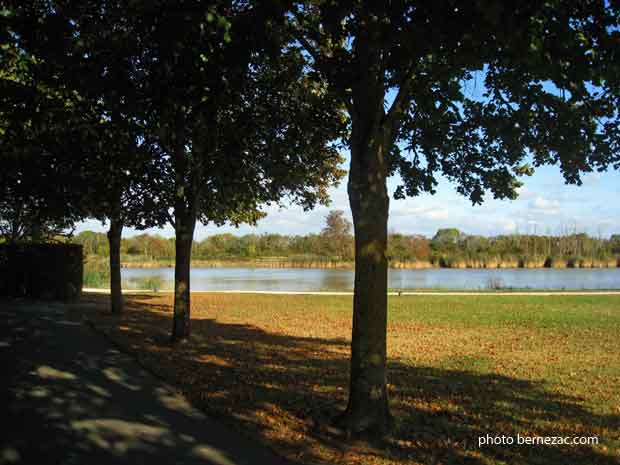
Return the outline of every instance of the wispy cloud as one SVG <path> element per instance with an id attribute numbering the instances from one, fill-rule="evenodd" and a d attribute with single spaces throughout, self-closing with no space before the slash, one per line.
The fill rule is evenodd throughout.
<path id="1" fill-rule="evenodd" d="M 537 196 L 529 202 L 529 208 L 537 212 L 542 213 L 546 215 L 558 215 L 560 212 L 561 203 L 558 200 L 550 199 L 541 196 Z"/>

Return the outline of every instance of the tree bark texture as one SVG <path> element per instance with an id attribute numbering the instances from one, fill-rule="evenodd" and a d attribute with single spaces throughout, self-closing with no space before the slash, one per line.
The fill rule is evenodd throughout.
<path id="1" fill-rule="evenodd" d="M 387 163 L 388 150 L 394 140 L 394 132 L 386 121 L 384 109 L 384 88 L 381 56 L 371 32 L 358 36 L 354 45 L 359 71 L 358 78 L 352 85 L 353 94 L 350 108 L 352 127 L 350 139 L 351 159 L 348 186 L 348 194 L 353 217 L 355 240 L 355 271 L 349 397 L 347 408 L 338 420 L 338 424 L 349 433 L 365 433 L 373 435 L 382 435 L 388 431 L 392 423 L 389 408 L 387 388 L 387 248 L 389 199 L 386 182 L 388 172 Z"/>
<path id="2" fill-rule="evenodd" d="M 197 191 L 196 193 L 185 144 L 185 131 L 183 119 L 177 114 L 173 141 L 173 161 L 175 173 L 174 223 L 176 240 L 175 245 L 175 272 L 174 295 L 173 325 L 171 337 L 171 342 L 180 342 L 187 339 L 190 334 L 190 278 L 191 252 L 196 219 Z"/>
<path id="3" fill-rule="evenodd" d="M 175 264 L 174 305 L 173 324 L 171 340 L 177 342 L 187 339 L 190 333 L 190 276 L 191 254 L 193 235 L 195 224 L 195 217 L 186 217 L 182 219 L 177 216 L 175 219 L 176 223 Z"/>
<path id="4" fill-rule="evenodd" d="M 348 188 L 349 198 L 353 216 L 355 236 L 355 270 L 350 385 L 348 406 L 340 422 L 351 433 L 368 432 L 381 434 L 389 429 L 391 419 L 389 411 L 386 382 L 387 368 L 387 276 L 388 264 L 386 255 L 387 243 L 387 225 L 389 201 L 382 164 L 383 146 L 375 141 L 367 145 L 361 141 L 352 147 L 352 157 Z"/>
<path id="5" fill-rule="evenodd" d="M 121 220 L 117 219 L 111 219 L 109 229 L 107 234 L 109 246 L 110 285 L 111 295 L 111 312 L 114 314 L 121 314 L 123 309 L 123 302 L 121 282 L 121 262 L 120 258 L 121 238 L 123 224 Z"/>

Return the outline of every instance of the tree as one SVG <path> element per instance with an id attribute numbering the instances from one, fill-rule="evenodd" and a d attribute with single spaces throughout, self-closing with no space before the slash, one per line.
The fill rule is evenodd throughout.
<path id="1" fill-rule="evenodd" d="M 283 30 L 284 12 L 276 5 L 268 2 L 258 5 L 243 3 L 191 1 L 142 6 L 132 32 L 145 49 L 140 57 L 142 102 L 145 125 L 145 139 L 159 150 L 158 163 L 167 178 L 161 185 L 161 197 L 170 214 L 167 218 L 176 230 L 175 287 L 172 341 L 187 339 L 190 332 L 190 261 L 195 222 L 222 224 L 254 223 L 263 216 L 261 205 L 279 201 L 285 196 L 309 209 L 317 202 L 327 202 L 327 188 L 343 175 L 338 166 L 342 159 L 332 142 L 342 134 L 343 123 L 342 112 L 323 88 L 305 77 L 304 59 L 297 48 L 286 46 L 287 33 Z"/>
<path id="2" fill-rule="evenodd" d="M 436 233 L 432 240 L 435 243 L 441 244 L 445 243 L 450 244 L 456 244 L 465 236 L 462 232 L 455 228 L 447 228 L 443 229 L 439 229 Z"/>
<path id="3" fill-rule="evenodd" d="M 328 213 L 325 219 L 326 224 L 321 233 L 325 248 L 333 255 L 337 255 L 341 259 L 348 259 L 352 258 L 349 249 L 349 243 L 351 228 L 352 226 L 349 220 L 345 218 L 343 210 L 333 210 Z"/>
<path id="4" fill-rule="evenodd" d="M 26 108 L 31 114 L 54 118 L 53 124 L 47 124 L 46 129 L 53 137 L 47 137 L 62 148 L 56 150 L 72 178 L 64 183 L 75 198 L 74 206 L 81 214 L 103 220 L 108 219 L 110 224 L 108 233 L 110 269 L 111 309 L 114 314 L 122 311 L 120 248 L 122 230 L 125 225 L 143 228 L 161 225 L 165 220 L 161 210 L 157 209 L 153 197 L 152 181 L 158 178 L 150 146 L 145 144 L 137 108 L 137 98 L 139 45 L 131 34 L 131 23 L 124 5 L 104 0 L 93 2 L 79 2 L 72 0 L 60 0 L 46 3 L 15 3 L 6 15 L 12 41 L 23 56 L 30 57 L 34 76 L 31 87 L 41 101 L 50 100 L 41 90 L 56 97 L 56 109 L 33 104 Z M 49 150 L 50 143 L 39 133 L 30 142 L 39 152 Z M 68 115 L 73 126 L 71 132 L 59 129 L 67 125 L 57 117 L 59 113 L 64 119 Z M 40 165 L 48 171 L 62 163 L 45 161 Z M 72 211 L 66 203 L 59 203 L 62 215 L 69 216 Z M 54 189 L 58 189 L 58 183 L 47 183 Z"/>
<path id="5" fill-rule="evenodd" d="M 386 382 L 387 268 L 386 250 L 389 200 L 386 185 L 387 176 L 399 173 L 402 183 L 395 193 L 396 198 L 434 192 L 440 174 L 456 184 L 457 191 L 478 205 L 487 192 L 498 198 L 516 198 L 519 177 L 544 164 L 559 164 L 566 182 L 580 184 L 580 172 L 619 167 L 620 36 L 618 20 L 620 8 L 616 2 L 560 0 L 524 4 L 489 1 L 470 2 L 336 2 L 308 1 L 295 3 L 288 15 L 296 44 L 303 48 L 317 82 L 323 83 L 348 110 L 350 131 L 347 143 L 351 153 L 348 190 L 354 225 L 356 263 L 349 403 L 337 422 L 349 432 L 385 431 L 390 423 Z"/>

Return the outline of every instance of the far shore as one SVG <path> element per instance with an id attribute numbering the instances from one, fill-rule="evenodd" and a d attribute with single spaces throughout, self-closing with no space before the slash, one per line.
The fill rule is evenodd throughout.
<path id="1" fill-rule="evenodd" d="M 576 262 L 556 259 L 552 261 L 538 261 L 534 262 L 514 261 L 492 261 L 488 262 L 474 261 L 457 261 L 447 264 L 422 261 L 402 262 L 390 262 L 389 269 L 578 269 L 597 269 L 620 268 L 620 259 L 606 260 L 587 260 Z M 319 260 L 290 260 L 274 258 L 275 259 L 243 260 L 192 260 L 191 264 L 192 268 L 288 268 L 311 269 L 337 269 L 350 270 L 354 269 L 354 262 L 347 261 Z M 156 268 L 174 268 L 174 260 L 155 260 L 151 261 L 121 261 L 121 268 L 149 269 Z"/>

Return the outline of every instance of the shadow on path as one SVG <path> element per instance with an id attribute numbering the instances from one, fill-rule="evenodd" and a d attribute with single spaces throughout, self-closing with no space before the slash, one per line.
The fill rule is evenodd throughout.
<path id="1" fill-rule="evenodd" d="M 70 317 L 62 304 L 0 301 L 0 336 L 1 394 L 0 419 L 4 433 L 0 440 L 0 464 L 208 464 L 221 465 L 248 464 L 283 465 L 288 463 L 265 448 L 214 421 L 189 405 L 185 398 L 141 368 L 134 359 L 116 349 L 100 335 L 95 333 L 78 319 Z"/>

